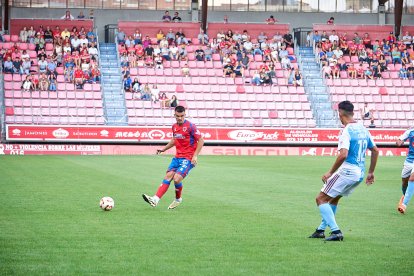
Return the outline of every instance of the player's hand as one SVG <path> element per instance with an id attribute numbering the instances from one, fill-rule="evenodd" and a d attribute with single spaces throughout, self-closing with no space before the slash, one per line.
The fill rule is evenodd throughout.
<path id="1" fill-rule="evenodd" d="M 193 157 L 191 161 L 192 165 L 195 166 L 197 165 L 197 156 L 193 156 Z"/>
<path id="2" fill-rule="evenodd" d="M 157 155 L 162 153 L 163 152 L 165 151 L 163 150 L 157 149 L 156 153 Z"/>
<path id="3" fill-rule="evenodd" d="M 322 182 L 325 183 L 326 183 L 328 179 L 332 176 L 332 173 L 329 172 L 325 173 L 322 177 Z"/>
<path id="4" fill-rule="evenodd" d="M 374 174 L 373 173 L 369 173 L 367 176 L 366 180 L 366 184 L 369 185 L 373 184 L 375 180 Z"/>

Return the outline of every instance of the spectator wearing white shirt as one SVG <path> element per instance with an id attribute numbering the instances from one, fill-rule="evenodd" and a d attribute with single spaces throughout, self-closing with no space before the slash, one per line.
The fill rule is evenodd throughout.
<path id="1" fill-rule="evenodd" d="M 333 30 L 331 35 L 329 36 L 329 40 L 333 45 L 334 41 L 338 42 L 339 40 L 339 39 L 338 35 L 337 35 L 335 30 Z"/>
<path id="2" fill-rule="evenodd" d="M 92 59 L 94 57 L 97 61 L 98 57 L 98 50 L 95 45 L 95 43 L 93 43 L 92 42 L 91 47 L 88 48 L 88 49 L 89 56 L 90 54 Z"/>
<path id="3" fill-rule="evenodd" d="M 81 41 L 80 40 L 77 36 L 76 34 L 74 37 L 74 38 L 71 39 L 71 42 L 72 50 L 78 50 L 80 45 L 81 45 Z"/>
<path id="4" fill-rule="evenodd" d="M 205 30 L 200 30 L 200 34 L 199 32 L 198 37 L 199 44 L 207 45 L 209 41 L 209 37 L 208 36 L 204 31 Z"/>
<path id="5" fill-rule="evenodd" d="M 251 41 L 247 40 L 248 41 L 244 42 L 243 46 L 247 53 L 251 53 L 253 48 L 253 45 Z"/>
<path id="6" fill-rule="evenodd" d="M 413 42 L 413 37 L 411 37 L 408 31 L 406 31 L 404 36 L 402 37 L 402 41 L 407 47 L 408 48 Z"/>

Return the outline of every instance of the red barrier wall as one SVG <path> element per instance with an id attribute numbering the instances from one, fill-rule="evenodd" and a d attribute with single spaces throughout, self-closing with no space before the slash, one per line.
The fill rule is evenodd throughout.
<path id="1" fill-rule="evenodd" d="M 175 34 L 180 28 L 181 28 L 187 38 L 196 38 L 200 32 L 200 23 L 191 23 L 159 22 L 148 22 L 126 21 L 118 21 L 118 27 L 127 35 L 132 35 L 138 28 L 143 36 L 147 35 L 152 38 L 156 36 L 160 29 L 161 29 L 165 35 L 171 28 Z"/>
<path id="2" fill-rule="evenodd" d="M 401 31 L 401 35 L 404 36 L 406 31 L 408 31 L 412 37 L 414 34 L 414 26 L 402 26 Z"/>
<path id="3" fill-rule="evenodd" d="M 321 33 L 325 31 L 329 34 L 334 30 L 339 34 L 346 32 L 349 40 L 352 40 L 353 35 L 356 31 L 361 37 L 367 32 L 370 36 L 371 40 L 381 40 L 388 37 L 389 33 L 394 30 L 392 25 L 354 25 L 336 24 L 332 25 L 324 24 L 313 24 L 313 30 Z"/>
<path id="4" fill-rule="evenodd" d="M 241 34 L 246 29 L 252 38 L 257 38 L 261 31 L 269 36 L 273 36 L 277 32 L 284 34 L 290 30 L 290 24 L 274 24 L 252 23 L 208 23 L 208 34 L 210 38 L 216 37 L 217 33 L 220 31 L 228 32 L 226 31 L 231 30 L 234 32 L 237 31 Z"/>
<path id="5" fill-rule="evenodd" d="M 84 20 L 73 20 L 51 19 L 10 19 L 10 34 L 15 35 L 19 35 L 20 31 L 25 27 L 30 28 L 28 27 L 33 26 L 35 30 L 38 30 L 41 25 L 46 29 L 46 26 L 50 26 L 52 30 L 58 25 L 62 30 L 67 27 L 70 31 L 75 25 L 79 29 L 83 26 L 87 31 L 94 26 L 93 21 L 88 19 Z"/>

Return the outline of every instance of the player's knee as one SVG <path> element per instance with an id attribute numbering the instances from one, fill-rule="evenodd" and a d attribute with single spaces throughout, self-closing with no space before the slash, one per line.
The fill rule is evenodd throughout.
<path id="1" fill-rule="evenodd" d="M 177 174 L 175 174 L 173 178 L 175 184 L 176 183 L 180 183 L 183 179 L 183 177 L 181 175 Z"/>

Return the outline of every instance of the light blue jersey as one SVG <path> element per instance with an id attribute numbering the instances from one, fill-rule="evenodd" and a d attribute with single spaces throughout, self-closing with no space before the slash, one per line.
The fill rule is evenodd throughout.
<path id="1" fill-rule="evenodd" d="M 346 164 L 356 166 L 360 168 L 362 172 L 365 171 L 365 164 L 366 150 L 375 147 L 375 144 L 369 132 L 362 124 L 358 123 L 349 123 L 343 130 L 339 138 L 338 150 L 344 148 L 348 150 L 348 155 L 345 161 Z"/>
<path id="2" fill-rule="evenodd" d="M 403 132 L 405 133 L 401 135 L 399 139 L 402 141 L 409 141 L 409 148 L 405 162 L 410 163 L 414 163 L 414 128 L 413 128 Z"/>

